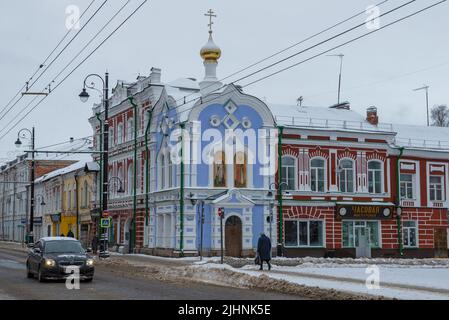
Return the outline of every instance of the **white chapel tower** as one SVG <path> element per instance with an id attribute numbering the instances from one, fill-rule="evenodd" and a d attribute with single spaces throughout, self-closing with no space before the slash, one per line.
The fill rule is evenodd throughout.
<path id="1" fill-rule="evenodd" d="M 214 43 L 212 35 L 212 27 L 213 23 L 212 18 L 217 17 L 211 9 L 204 15 L 209 17 L 209 38 L 207 43 L 202 48 L 200 52 L 201 57 L 204 61 L 205 71 L 205 76 L 203 81 L 199 83 L 200 87 L 201 93 L 204 96 L 221 87 L 222 83 L 218 81 L 216 72 L 218 61 L 221 56 L 221 49 Z"/>

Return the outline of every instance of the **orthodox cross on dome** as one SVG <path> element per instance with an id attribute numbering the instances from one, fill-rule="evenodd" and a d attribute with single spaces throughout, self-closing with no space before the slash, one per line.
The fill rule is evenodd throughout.
<path id="1" fill-rule="evenodd" d="M 210 10 L 205 14 L 204 15 L 208 17 L 209 17 L 209 22 L 208 26 L 209 28 L 209 33 L 212 34 L 213 30 L 212 32 L 212 27 L 214 23 L 212 20 L 214 17 L 218 17 L 217 16 L 213 11 L 212 9 L 208 9 Z"/>

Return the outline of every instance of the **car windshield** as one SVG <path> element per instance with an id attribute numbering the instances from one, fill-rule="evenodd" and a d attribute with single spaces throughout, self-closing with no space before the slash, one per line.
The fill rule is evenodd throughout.
<path id="1" fill-rule="evenodd" d="M 45 253 L 74 253 L 79 254 L 84 253 L 84 249 L 82 247 L 80 242 L 76 241 L 66 241 L 62 240 L 64 241 L 50 241 L 45 243 Z"/>

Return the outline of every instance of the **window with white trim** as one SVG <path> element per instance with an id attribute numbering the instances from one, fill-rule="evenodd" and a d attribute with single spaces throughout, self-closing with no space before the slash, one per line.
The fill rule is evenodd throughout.
<path id="1" fill-rule="evenodd" d="M 117 127 L 117 144 L 119 144 L 123 143 L 123 124 L 121 123 L 119 123 Z"/>
<path id="2" fill-rule="evenodd" d="M 134 123 L 133 119 L 128 119 L 127 124 L 127 129 L 126 127 L 127 135 L 127 141 L 132 141 L 134 138 Z"/>
<path id="3" fill-rule="evenodd" d="M 323 236 L 324 232 L 324 226 L 323 221 L 315 220 L 287 220 L 284 222 L 285 226 L 285 247 L 320 247 L 324 246 Z"/>
<path id="4" fill-rule="evenodd" d="M 339 171 L 339 180 L 340 192 L 350 193 L 354 192 L 354 176 L 355 178 L 354 169 L 354 163 L 352 160 L 348 159 L 342 159 L 344 160 L 340 160 Z"/>
<path id="5" fill-rule="evenodd" d="M 435 175 L 431 175 L 429 178 L 429 189 L 430 201 L 442 201 L 444 200 L 443 193 L 444 195 L 443 176 Z"/>
<path id="6" fill-rule="evenodd" d="M 282 159 L 282 182 L 287 184 L 286 190 L 295 190 L 296 188 L 296 160 L 294 157 L 290 156 L 283 156 Z"/>
<path id="7" fill-rule="evenodd" d="M 410 199 L 408 200 L 414 199 L 415 190 L 414 183 L 414 175 L 412 174 L 400 174 L 400 191 L 401 199 Z"/>
<path id="8" fill-rule="evenodd" d="M 325 160 L 320 158 L 315 158 L 317 159 L 312 159 L 310 165 L 310 179 L 311 191 L 318 192 L 324 192 L 325 190 Z"/>
<path id="9" fill-rule="evenodd" d="M 417 237 L 418 233 L 417 222 L 415 221 L 404 221 L 403 224 L 403 241 L 404 247 L 417 247 L 417 242 L 418 244 Z"/>
<path id="10" fill-rule="evenodd" d="M 378 194 L 383 192 L 382 183 L 382 163 L 378 161 L 369 161 L 368 164 L 368 189 L 369 193 L 374 194 Z"/>
<path id="11" fill-rule="evenodd" d="M 166 186 L 165 181 L 166 171 L 165 156 L 163 153 L 160 157 L 160 161 L 159 166 L 161 168 L 160 173 L 160 184 L 161 188 L 159 189 L 165 189 Z"/>
<path id="12" fill-rule="evenodd" d="M 133 194 L 134 188 L 134 179 L 133 168 L 134 164 L 130 164 L 128 168 L 128 175 L 127 179 L 128 189 L 128 194 Z"/>

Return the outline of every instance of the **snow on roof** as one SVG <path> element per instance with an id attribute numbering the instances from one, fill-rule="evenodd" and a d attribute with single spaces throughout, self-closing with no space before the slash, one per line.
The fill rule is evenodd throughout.
<path id="1" fill-rule="evenodd" d="M 185 89 L 192 90 L 200 90 L 198 82 L 193 78 L 180 78 L 168 83 L 167 84 L 167 85 L 172 87 Z"/>
<path id="2" fill-rule="evenodd" d="M 48 241 L 62 241 L 60 240 L 67 241 L 77 241 L 79 240 L 70 237 L 66 237 L 57 236 L 53 237 L 44 237 L 39 240 Z"/>
<path id="3" fill-rule="evenodd" d="M 35 183 L 38 183 L 46 181 L 55 177 L 57 177 L 77 170 L 82 169 L 85 167 L 86 163 L 85 161 L 80 161 L 73 164 L 63 168 L 56 170 L 50 172 L 35 180 Z"/>
<path id="4" fill-rule="evenodd" d="M 341 109 L 325 107 L 315 107 L 273 104 L 267 103 L 268 106 L 272 112 L 278 125 L 301 127 L 319 128 L 334 129 L 352 131 L 372 131 L 391 132 L 391 125 L 387 124 L 382 124 L 375 126 L 366 121 L 365 117 L 358 113 L 352 110 Z"/>
<path id="5" fill-rule="evenodd" d="M 442 127 L 411 125 L 394 124 L 393 129 L 397 134 L 395 141 L 396 144 L 402 147 L 408 148 L 429 149 L 440 149 L 449 150 L 449 127 Z"/>
<path id="6" fill-rule="evenodd" d="M 175 111 L 179 114 L 180 122 L 183 122 L 187 120 L 191 110 L 196 102 L 197 102 L 197 98 L 201 97 L 201 95 L 198 91 L 194 93 L 170 86 L 165 86 L 166 91 L 168 96 L 170 96 L 176 101 L 176 105 L 177 110 Z M 185 97 L 186 102 L 184 105 L 184 98 Z"/>
<path id="7" fill-rule="evenodd" d="M 98 163 L 96 162 L 91 161 L 86 163 L 86 167 L 88 171 L 99 171 L 100 169 L 100 167 Z"/>

